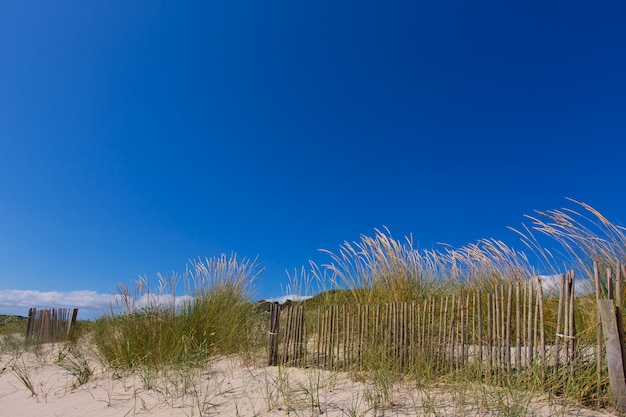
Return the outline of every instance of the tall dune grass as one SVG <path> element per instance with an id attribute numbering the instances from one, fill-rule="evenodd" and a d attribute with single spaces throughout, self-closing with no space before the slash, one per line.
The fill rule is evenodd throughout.
<path id="1" fill-rule="evenodd" d="M 260 318 L 252 301 L 252 284 L 261 271 L 255 260 L 237 260 L 236 256 L 222 256 L 192 262 L 182 280 L 187 293 L 177 297 L 176 290 L 181 286 L 178 275 L 167 277 L 160 276 L 158 288 L 153 289 L 146 278 L 137 279 L 133 288 L 120 285 L 111 313 L 95 322 L 94 340 L 103 358 L 112 367 L 127 368 L 181 364 L 203 365 L 209 356 L 217 354 L 239 353 L 253 349 Z"/>
<path id="2" fill-rule="evenodd" d="M 358 241 L 343 243 L 337 251 L 323 250 L 329 261 L 319 264 L 310 262 L 310 268 L 300 270 L 289 276 L 288 294 L 319 295 L 308 301 L 305 311 L 307 324 L 317 322 L 317 315 L 325 306 L 354 304 L 377 305 L 393 302 L 436 300 L 478 289 L 489 291 L 502 284 L 527 282 L 536 275 L 561 273 L 574 269 L 581 284 L 587 283 L 587 292 L 577 294 L 575 318 L 579 344 L 591 346 L 595 344 L 596 307 L 589 280 L 593 275 L 593 262 L 597 263 L 602 271 L 609 267 L 615 268 L 626 259 L 626 229 L 613 224 L 596 210 L 586 204 L 570 200 L 576 207 L 540 212 L 528 217 L 532 224 L 515 230 L 527 252 L 518 250 L 499 240 L 483 239 L 459 248 L 443 245 L 435 249 L 421 249 L 414 247 L 412 238 L 394 239 L 388 229 L 376 230 L 373 236 L 362 235 Z M 111 367 L 127 368 L 183 364 L 203 365 L 212 355 L 234 353 L 265 355 L 269 316 L 252 302 L 251 286 L 262 270 L 253 259 L 240 261 L 233 255 L 193 261 L 183 276 L 159 277 L 157 287 L 152 289 L 147 279 L 138 279 L 133 288 L 120 285 L 115 312 L 96 321 L 94 339 L 102 356 Z M 372 339 L 363 353 L 365 363 L 356 378 L 368 378 L 377 396 L 388 401 L 398 380 L 409 377 L 423 384 L 456 381 L 498 384 L 508 389 L 546 392 L 587 404 L 606 405 L 610 403 L 606 380 L 602 381 L 599 395 L 596 364 L 576 362 L 554 374 L 545 369 L 533 369 L 513 375 L 486 375 L 482 367 L 470 365 L 462 369 L 435 366 L 434 358 L 422 357 L 416 367 L 407 369 L 386 354 L 386 347 Z M 545 292 L 545 327 L 549 339 L 554 341 L 558 292 Z M 306 335 L 311 336 L 315 328 L 309 327 Z"/>
<path id="3" fill-rule="evenodd" d="M 320 265 L 313 263 L 308 271 L 303 270 L 290 277 L 292 288 L 318 287 L 326 292 L 307 303 L 322 307 L 334 304 L 379 304 L 408 301 L 421 301 L 427 298 L 438 299 L 476 289 L 491 290 L 497 285 L 516 282 L 525 283 L 537 275 L 561 274 L 573 269 L 577 277 L 577 294 L 575 314 L 577 341 L 581 348 L 595 346 L 597 321 L 595 297 L 592 282 L 594 262 L 600 266 L 602 286 L 606 287 L 605 270 L 620 268 L 626 258 L 626 229 L 612 223 L 598 211 L 587 204 L 569 200 L 575 207 L 536 213 L 526 217 L 532 222 L 529 226 L 523 225 L 522 232 L 514 229 L 528 253 L 515 249 L 501 241 L 493 239 L 483 239 L 460 248 L 445 246 L 435 249 L 422 250 L 415 248 L 411 236 L 401 240 L 394 239 L 388 230 L 376 230 L 373 236 L 362 235 L 358 241 L 343 243 L 337 251 L 324 250 L 330 260 Z M 588 404 L 611 404 L 606 378 L 600 381 L 601 391 L 598 395 L 598 374 L 593 363 L 584 362 L 582 356 L 555 375 L 550 369 L 533 369 L 512 379 L 500 376 L 495 380 L 488 381 L 508 384 L 515 389 L 527 389 L 567 396 L 571 400 Z M 449 369 L 433 367 L 434 361 L 424 358 L 415 369 L 403 369 L 385 356 L 385 347 L 372 340 L 364 354 L 366 361 L 363 368 L 370 378 L 382 378 L 387 381 L 409 374 L 421 381 L 448 380 Z M 554 341 L 557 317 L 558 289 L 550 288 L 545 291 L 545 325 L 548 341 Z M 474 380 L 483 373 L 468 365 L 466 369 L 454 371 L 454 379 Z M 307 321 L 315 323 L 318 309 L 309 309 Z"/>
<path id="4" fill-rule="evenodd" d="M 567 199 L 573 204 L 575 208 L 565 207 L 559 209 L 544 211 L 536 211 L 534 215 L 525 216 L 531 221 L 531 227 L 524 226 L 523 230 L 511 229 L 519 234 L 524 245 L 541 261 L 545 268 L 560 271 L 564 266 L 577 272 L 582 284 L 586 285 L 586 289 L 593 291 L 594 261 L 603 275 L 607 268 L 615 269 L 626 260 L 626 228 L 611 222 L 600 212 L 588 204 L 571 199 Z M 548 243 L 556 243 L 556 248 L 545 247 L 538 238 L 537 234 L 548 239 Z"/>
<path id="5" fill-rule="evenodd" d="M 317 287 L 326 290 L 349 290 L 351 301 L 366 304 L 407 301 L 420 301 L 428 297 L 450 294 L 470 287 L 491 288 L 498 283 L 530 279 L 535 273 L 525 254 L 508 246 L 502 241 L 487 239 L 456 249 L 445 246 L 438 250 L 422 250 L 415 248 L 411 236 L 401 240 L 394 239 L 388 230 L 376 230 L 373 237 L 362 235 L 358 242 L 345 242 L 340 247 L 338 252 L 323 250 L 329 257 L 331 261 L 320 266 L 312 263 L 310 272 L 303 271 L 290 277 L 294 288 L 304 287 L 301 282 L 311 282 L 311 274 L 317 281 Z"/>

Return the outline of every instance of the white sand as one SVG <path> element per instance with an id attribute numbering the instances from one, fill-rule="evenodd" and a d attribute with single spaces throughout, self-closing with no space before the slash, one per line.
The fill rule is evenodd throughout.
<path id="1" fill-rule="evenodd" d="M 87 362 L 94 373 L 86 384 L 76 386 L 77 378 L 73 373 L 81 362 L 80 356 L 69 354 L 59 362 L 59 346 L 48 345 L 39 354 L 27 353 L 0 356 L 0 395 L 0 416 L 43 417 L 51 416 L 80 417 L 130 416 L 139 415 L 162 416 L 204 416 L 217 415 L 229 417 L 276 416 L 436 416 L 525 415 L 553 416 L 612 416 L 608 412 L 562 406 L 558 400 L 541 397 L 531 397 L 524 393 L 505 394 L 503 390 L 478 386 L 469 386 L 453 389 L 444 386 L 421 389 L 414 386 L 359 381 L 344 374 L 312 369 L 266 367 L 252 363 L 244 363 L 238 358 L 218 358 L 205 370 L 188 370 L 178 369 L 156 372 L 140 372 L 130 375 L 116 375 L 113 371 L 104 369 L 93 353 L 86 354 Z M 20 374 L 29 379 L 36 394 L 32 394 L 20 378 Z"/>

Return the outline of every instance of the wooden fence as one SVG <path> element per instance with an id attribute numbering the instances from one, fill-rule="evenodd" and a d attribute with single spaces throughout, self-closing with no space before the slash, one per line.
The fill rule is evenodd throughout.
<path id="1" fill-rule="evenodd" d="M 55 341 L 65 339 L 74 325 L 78 314 L 78 309 L 71 309 L 65 308 L 36 310 L 36 308 L 30 308 L 26 333 L 26 339 L 35 339 L 49 341 Z"/>
<path id="2" fill-rule="evenodd" d="M 270 344 L 270 365 L 287 364 L 297 366 L 311 365 L 334 369 L 362 369 L 365 362 L 381 358 L 401 368 L 407 369 L 427 361 L 435 368 L 455 368 L 471 363 L 491 368 L 510 369 L 534 366 L 538 363 L 549 363 L 557 365 L 570 362 L 576 355 L 576 329 L 574 323 L 574 274 L 570 273 L 561 276 L 556 328 L 550 329 L 551 342 L 547 338 L 544 312 L 545 308 L 541 281 L 538 277 L 525 284 L 500 285 L 490 292 L 479 291 L 462 293 L 437 299 L 431 298 L 418 302 L 398 302 L 376 305 L 330 305 L 305 313 L 303 305 L 273 306 Z"/>
<path id="3" fill-rule="evenodd" d="M 490 291 L 468 291 L 453 295 L 410 302 L 398 302 L 376 305 L 352 305 L 348 303 L 306 309 L 302 303 L 283 307 L 276 305 L 271 308 L 270 365 L 315 366 L 331 369 L 358 370 L 380 366 L 392 366 L 399 371 L 426 366 L 433 370 L 451 370 L 470 365 L 476 366 L 481 375 L 494 375 L 531 368 L 545 379 L 547 371 L 564 383 L 582 366 L 594 366 L 597 374 L 597 396 L 599 406 L 607 372 L 615 407 L 626 414 L 626 343 L 624 332 L 622 275 L 626 275 L 626 268 L 619 262 L 614 270 L 600 271 L 594 262 L 596 314 L 596 340 L 587 336 L 584 346 L 577 337 L 576 317 L 589 312 L 589 295 L 583 308 L 576 309 L 575 273 L 571 272 L 559 276 L 559 294 L 544 300 L 544 290 L 540 276 L 526 283 L 515 283 L 496 286 Z"/>

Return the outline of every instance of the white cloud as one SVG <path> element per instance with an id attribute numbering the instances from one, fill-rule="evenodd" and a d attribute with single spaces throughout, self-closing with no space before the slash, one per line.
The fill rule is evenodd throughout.
<path id="1" fill-rule="evenodd" d="M 557 274 L 555 275 L 540 275 L 538 276 L 541 280 L 542 287 L 544 291 L 548 293 L 553 295 L 557 295 L 560 293 L 561 285 L 561 279 L 562 275 Z M 574 285 L 575 285 L 574 290 L 576 295 L 584 295 L 593 290 L 588 286 L 588 281 L 576 279 Z"/>
<path id="2" fill-rule="evenodd" d="M 538 278 L 540 278 L 543 289 L 546 292 L 558 294 L 561 286 L 561 275 L 557 274 L 558 275 L 539 275 Z"/>
<path id="3" fill-rule="evenodd" d="M 110 313 L 111 311 L 120 312 L 124 310 L 124 306 L 119 295 L 104 294 L 89 290 L 81 290 L 65 292 L 53 291 L 23 290 L 11 289 L 7 290 L 0 290 L 0 314 L 14 314 L 26 316 L 30 308 L 79 308 L 79 318 L 85 319 L 98 317 L 105 313 Z M 193 298 L 187 295 L 174 297 L 169 294 L 144 294 L 134 301 L 134 308 L 140 308 L 151 306 L 170 306 L 175 300 L 176 306 L 180 306 L 182 302 L 188 302 Z"/>
<path id="4" fill-rule="evenodd" d="M 87 310 L 89 316 L 93 316 L 104 311 L 112 300 L 112 295 L 98 293 L 90 290 L 82 290 L 65 292 L 53 291 L 22 290 L 11 289 L 7 290 L 0 290 L 0 312 L 10 314 L 14 314 L 27 315 L 29 308 L 79 308 L 79 316 L 85 316 L 80 314 L 80 310 Z"/>
<path id="5" fill-rule="evenodd" d="M 262 300 L 264 301 L 272 303 L 276 303 L 283 304 L 288 301 L 303 301 L 312 297 L 313 296 L 301 296 L 290 294 L 292 295 L 288 295 Z"/>

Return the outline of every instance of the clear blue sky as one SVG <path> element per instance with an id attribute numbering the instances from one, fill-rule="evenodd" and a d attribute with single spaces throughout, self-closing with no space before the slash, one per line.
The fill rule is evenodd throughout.
<path id="1" fill-rule="evenodd" d="M 138 276 L 183 271 L 189 259 L 232 253 L 258 259 L 266 269 L 256 287 L 259 298 L 280 295 L 288 270 L 326 259 L 317 249 L 334 249 L 386 225 L 397 239 L 412 233 L 418 247 L 431 248 L 441 241 L 459 247 L 482 238 L 502 239 L 514 246 L 520 241 L 506 226 L 520 226 L 524 214 L 567 206 L 566 196 L 589 203 L 619 225 L 626 222 L 625 164 L 626 139 L 626 4 L 622 1 L 398 1 L 394 2 L 346 1 L 50 1 L 32 2 L 0 0 L 0 290 L 69 291 L 86 290 L 109 295 L 119 282 L 129 283 Z"/>

